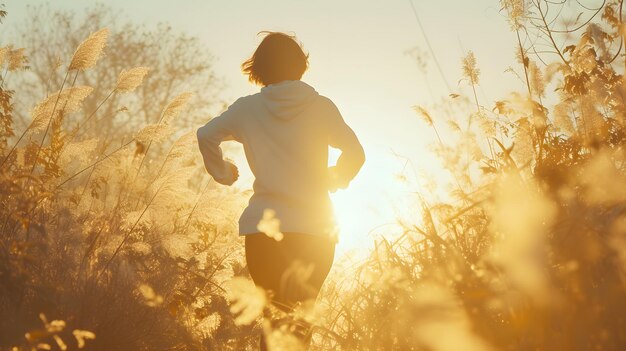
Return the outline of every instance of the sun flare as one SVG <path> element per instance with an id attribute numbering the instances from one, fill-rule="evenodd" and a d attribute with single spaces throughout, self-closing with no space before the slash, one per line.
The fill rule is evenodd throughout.
<path id="1" fill-rule="evenodd" d="M 374 153 L 370 155 L 358 177 L 350 184 L 349 188 L 331 193 L 335 216 L 339 229 L 338 252 L 341 254 L 351 252 L 365 253 L 373 247 L 375 239 L 384 231 L 385 237 L 392 237 L 402 230 L 397 222 L 403 218 L 405 206 L 411 206 L 407 201 L 407 193 L 409 189 L 398 176 L 401 171 L 401 164 L 390 155 Z M 329 164 L 334 163 L 338 155 L 336 150 L 331 149 Z"/>

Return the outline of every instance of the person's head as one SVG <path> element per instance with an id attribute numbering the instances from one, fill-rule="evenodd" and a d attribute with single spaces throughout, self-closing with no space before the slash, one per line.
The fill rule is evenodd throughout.
<path id="1" fill-rule="evenodd" d="M 265 36 L 251 57 L 242 64 L 242 69 L 244 74 L 248 75 L 249 81 L 256 84 L 265 86 L 287 80 L 299 80 L 302 76 L 308 67 L 308 54 L 305 54 L 301 46 L 296 40 L 294 36 L 279 32 L 260 32 Z"/>

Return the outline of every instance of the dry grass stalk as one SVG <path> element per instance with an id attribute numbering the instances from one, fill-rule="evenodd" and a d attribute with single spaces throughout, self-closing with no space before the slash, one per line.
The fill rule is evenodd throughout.
<path id="1" fill-rule="evenodd" d="M 162 120 L 166 124 L 170 123 L 173 119 L 177 117 L 193 95 L 193 93 L 189 92 L 184 92 L 179 95 L 172 100 L 166 107 L 163 111 Z"/>
<path id="2" fill-rule="evenodd" d="M 150 69 L 146 67 L 136 67 L 129 70 L 125 70 L 120 73 L 118 80 L 116 84 L 115 90 L 119 92 L 131 92 L 137 88 L 142 83 L 144 78 Z"/>
<path id="3" fill-rule="evenodd" d="M 8 71 L 14 71 L 26 68 L 25 67 L 27 62 L 27 58 L 25 54 L 25 48 L 20 48 L 15 50 L 11 50 L 9 54 L 8 65 Z"/>
<path id="4" fill-rule="evenodd" d="M 31 113 L 32 119 L 31 125 L 29 127 L 31 132 L 36 133 L 44 130 L 48 125 L 50 120 L 54 117 L 53 114 L 77 112 L 80 109 L 82 101 L 91 94 L 94 88 L 87 86 L 78 86 L 55 93 L 45 99 L 35 107 Z M 56 105 L 64 106 L 64 110 L 57 109 L 54 111 Z"/>
<path id="5" fill-rule="evenodd" d="M 421 106 L 413 106 L 414 111 L 416 112 L 418 116 L 422 118 L 422 119 L 427 125 L 432 126 L 433 124 L 433 119 L 425 108 Z"/>
<path id="6" fill-rule="evenodd" d="M 109 30 L 106 27 L 92 34 L 78 46 L 73 56 L 68 70 L 85 70 L 93 67 L 101 56 L 109 34 Z"/>

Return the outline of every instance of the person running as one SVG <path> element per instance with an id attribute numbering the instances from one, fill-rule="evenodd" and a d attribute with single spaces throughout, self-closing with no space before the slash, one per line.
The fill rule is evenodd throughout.
<path id="1" fill-rule="evenodd" d="M 232 162 L 224 160 L 220 145 L 221 141 L 234 140 L 242 144 L 247 161 L 254 176 L 253 193 L 239 220 L 239 234 L 245 236 L 245 251 L 248 270 L 255 284 L 270 292 L 274 306 L 288 312 L 298 303 L 316 298 L 333 264 L 336 239 L 336 227 L 329 192 L 346 187 L 357 174 L 365 161 L 364 150 L 353 130 L 346 124 L 335 104 L 301 79 L 308 66 L 308 57 L 294 36 L 278 32 L 264 32 L 265 36 L 252 56 L 242 64 L 242 69 L 252 83 L 262 86 L 258 93 L 237 99 L 227 110 L 197 130 L 197 137 L 206 170 L 218 183 L 231 186 L 239 177 L 238 169 Z M 278 219 L 280 233 L 268 233 L 261 224 L 268 219 Z M 339 149 L 341 153 L 335 166 L 328 167 L 328 146 Z M 266 349 L 262 339 L 261 348 Z"/>

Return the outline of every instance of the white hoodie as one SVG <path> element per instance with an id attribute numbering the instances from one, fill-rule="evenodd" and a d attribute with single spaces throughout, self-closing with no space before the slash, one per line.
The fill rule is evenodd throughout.
<path id="1" fill-rule="evenodd" d="M 340 187 L 345 188 L 358 172 L 365 160 L 364 151 L 355 134 L 344 121 L 337 108 L 331 100 L 318 94 L 315 89 L 300 80 L 282 82 L 264 87 L 259 93 L 240 98 L 219 116 L 211 120 L 197 131 L 197 135 L 206 170 L 220 184 L 231 185 L 236 179 L 236 168 L 224 160 L 219 146 L 222 141 L 234 140 L 243 144 L 247 160 L 255 177 L 253 188 L 254 193 L 239 220 L 239 233 L 243 235 L 260 232 L 257 228 L 265 209 L 275 210 L 276 218 L 280 220 L 280 231 L 322 235 L 332 233 L 336 228 L 328 191 Z M 335 167 L 328 168 L 328 145 L 343 151 Z"/>

